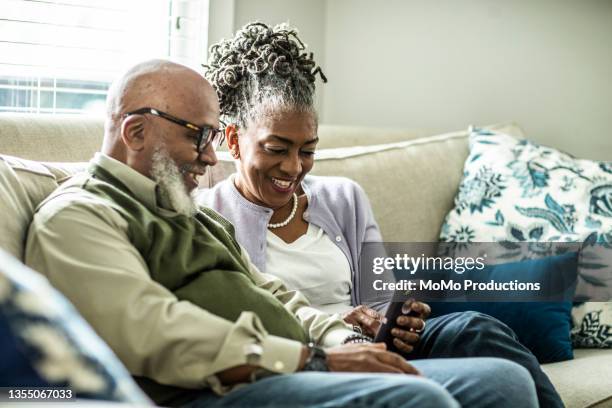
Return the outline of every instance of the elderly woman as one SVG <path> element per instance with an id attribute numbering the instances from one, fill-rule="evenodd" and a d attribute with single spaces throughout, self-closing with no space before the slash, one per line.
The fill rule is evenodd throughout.
<path id="1" fill-rule="evenodd" d="M 361 304 L 355 281 L 359 268 L 360 253 L 364 242 L 382 240 L 366 195 L 356 183 L 346 178 L 311 176 L 317 142 L 317 117 L 313 102 L 316 75 L 327 81 L 294 30 L 284 26 L 270 27 L 261 23 L 252 23 L 240 30 L 234 38 L 212 46 L 205 74 L 217 92 L 222 113 L 228 124 L 225 131 L 228 148 L 237 165 L 237 173 L 199 195 L 200 203 L 215 209 L 234 224 L 238 241 L 245 247 L 255 265 L 264 272 L 278 276 L 291 288 L 303 292 L 314 306 L 330 313 L 339 313 L 360 332 L 373 337 L 380 326 L 380 314 Z M 536 384 L 538 398 L 541 406 L 562 406 L 561 400 L 532 354 L 515 340 L 515 334 L 504 325 L 485 315 L 469 312 L 444 316 L 424 322 L 429 313 L 429 306 L 414 301 L 411 305 L 416 317 L 399 317 L 393 333 L 395 346 L 411 359 L 439 357 L 504 357 L 527 368 Z M 424 374 L 444 384 L 448 382 L 447 374 L 450 370 L 464 379 L 470 376 L 482 377 L 481 385 L 507 380 L 509 376 L 501 372 L 500 359 L 476 359 L 456 365 L 446 358 L 444 364 L 424 359 Z M 489 391 L 471 389 L 470 397 L 454 396 L 464 405 L 488 404 L 472 396 Z M 511 401 L 512 395 L 505 395 L 506 400 L 495 404 L 523 405 L 526 401 Z"/>

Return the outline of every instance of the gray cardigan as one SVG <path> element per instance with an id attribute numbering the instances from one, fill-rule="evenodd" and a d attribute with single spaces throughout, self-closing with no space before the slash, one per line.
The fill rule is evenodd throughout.
<path id="1" fill-rule="evenodd" d="M 356 182 L 342 177 L 325 177 L 308 175 L 303 179 L 302 186 L 308 200 L 308 207 L 304 214 L 304 220 L 321 228 L 338 246 L 348 259 L 352 274 L 352 284 L 351 298 L 354 306 L 360 305 L 359 286 L 359 261 L 363 242 L 382 242 L 380 231 L 374 219 L 372 210 L 366 194 Z M 273 213 L 271 209 L 254 204 L 243 197 L 233 184 L 233 177 L 229 177 L 212 188 L 203 190 L 198 195 L 198 204 L 213 208 L 234 224 L 238 242 L 246 249 L 252 261 L 263 273 L 266 269 L 266 240 L 267 226 Z"/>

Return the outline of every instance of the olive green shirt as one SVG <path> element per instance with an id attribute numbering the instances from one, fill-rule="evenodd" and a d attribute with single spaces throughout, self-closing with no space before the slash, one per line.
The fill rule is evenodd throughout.
<path id="1" fill-rule="evenodd" d="M 175 294 L 166 282 L 158 282 L 152 276 L 149 261 L 138 249 L 128 222 L 106 197 L 83 188 L 77 184 L 63 187 L 37 209 L 28 234 L 25 259 L 29 266 L 47 276 L 53 285 L 64 293 L 115 352 L 133 375 L 147 377 L 161 384 L 190 389 L 210 387 L 218 393 L 228 392 L 229 388 L 221 385 L 215 374 L 226 369 L 247 363 L 247 358 L 256 349 L 261 356 L 257 365 L 274 372 L 289 373 L 297 370 L 302 346 L 302 342 L 271 334 L 257 314 L 251 311 L 243 311 L 234 318 L 221 317 L 222 307 L 215 313 Z M 297 320 L 309 338 L 323 346 L 335 346 L 353 332 L 337 315 L 329 316 L 311 307 L 300 292 L 287 290 L 281 280 L 261 273 L 250 261 L 245 251 L 237 246 L 237 253 L 254 290 L 266 292 L 279 301 Z M 158 200 L 156 183 L 124 164 L 99 153 L 90 162 L 117 180 L 156 217 L 177 217 L 176 213 Z M 232 297 L 234 293 L 218 293 L 219 303 Z M 231 285 L 225 285 L 225 291 L 231 292 Z M 148 231 L 154 236 L 160 231 Z M 92 177 L 86 174 L 74 177 Z"/>

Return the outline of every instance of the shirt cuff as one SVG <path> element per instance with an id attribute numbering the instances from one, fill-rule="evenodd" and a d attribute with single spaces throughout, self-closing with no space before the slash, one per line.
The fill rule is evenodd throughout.
<path id="1" fill-rule="evenodd" d="M 355 332 L 351 330 L 343 328 L 341 328 L 329 332 L 323 339 L 321 345 L 324 347 L 334 347 L 342 344 L 344 340 L 350 336 L 355 334 Z"/>
<path id="2" fill-rule="evenodd" d="M 267 370 L 278 373 L 291 373 L 297 371 L 299 366 L 301 356 L 304 345 L 297 341 L 271 335 L 267 335 L 260 344 L 263 350 L 259 366 Z"/>
<path id="3" fill-rule="evenodd" d="M 298 370 L 303 344 L 299 342 L 271 335 L 267 335 L 259 344 L 263 350 L 258 366 L 272 372 L 284 374 L 294 372 Z M 235 384 L 227 386 L 222 385 L 216 374 L 206 377 L 205 381 L 212 390 L 218 395 L 223 395 L 244 383 Z"/>

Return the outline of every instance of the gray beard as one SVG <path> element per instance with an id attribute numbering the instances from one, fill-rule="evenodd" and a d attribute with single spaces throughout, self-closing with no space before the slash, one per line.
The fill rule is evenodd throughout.
<path id="1" fill-rule="evenodd" d="M 187 216 L 194 216 L 198 210 L 194 200 L 187 190 L 183 177 L 176 163 L 172 160 L 164 146 L 160 145 L 155 150 L 152 157 L 152 164 L 151 173 L 153 180 L 157 182 L 158 186 L 158 193 L 162 206 L 166 206 L 180 214 Z"/>

